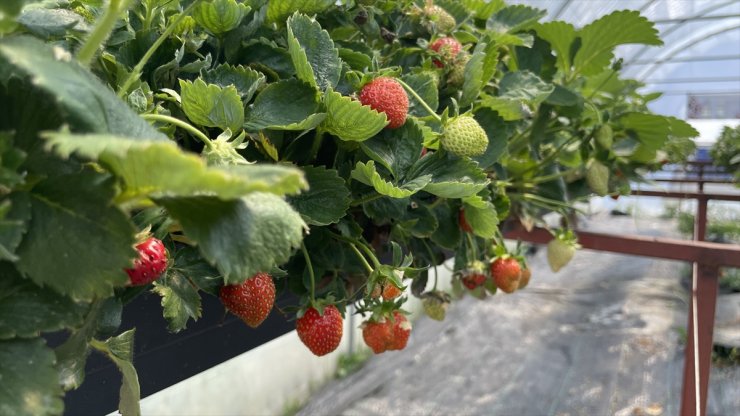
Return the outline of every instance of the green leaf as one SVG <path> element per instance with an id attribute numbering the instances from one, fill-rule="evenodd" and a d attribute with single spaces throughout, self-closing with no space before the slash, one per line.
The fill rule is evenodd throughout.
<path id="1" fill-rule="evenodd" d="M 295 12 L 299 12 L 308 15 L 315 14 L 325 10 L 335 4 L 335 0 L 281 0 L 279 1 L 269 1 L 267 7 L 267 23 L 281 23 L 289 16 Z"/>
<path id="2" fill-rule="evenodd" d="M 397 179 L 403 179 L 407 171 L 420 157 L 423 145 L 423 133 L 419 124 L 413 119 L 411 119 L 398 129 L 388 130 L 384 130 L 383 133 L 361 143 L 361 147 L 364 152 L 374 160 L 384 166 Z"/>
<path id="3" fill-rule="evenodd" d="M 700 134 L 692 125 L 685 121 L 674 117 L 668 116 L 667 120 L 669 123 L 671 131 L 671 136 L 676 137 L 689 138 L 698 137 Z"/>
<path id="4" fill-rule="evenodd" d="M 62 296 L 49 289 L 39 287 L 27 280 L 21 278 L 17 271 L 9 263 L 0 263 L 0 275 L 4 278 L 0 279 L 0 339 L 6 339 L 16 337 L 33 337 L 38 336 L 39 332 L 48 332 L 77 326 L 81 324 L 85 307 L 74 302 L 70 298 Z"/>
<path id="5" fill-rule="evenodd" d="M 309 185 L 308 191 L 288 199 L 290 203 L 301 215 L 308 224 L 321 226 L 336 223 L 344 216 L 349 208 L 351 200 L 349 190 L 346 185 L 345 180 L 339 176 L 337 171 L 321 167 L 305 166 L 303 170 Z"/>
<path id="6" fill-rule="evenodd" d="M 170 270 L 165 279 L 161 279 L 154 284 L 154 292 L 158 294 L 162 297 L 161 304 L 163 308 L 163 316 L 167 319 L 169 331 L 176 333 L 186 328 L 187 322 L 191 318 L 196 322 L 201 316 L 201 299 L 196 288 L 191 283 L 179 270 Z"/>
<path id="7" fill-rule="evenodd" d="M 231 85 L 235 87 L 242 101 L 246 103 L 250 101 L 256 91 L 265 84 L 265 76 L 260 72 L 244 66 L 240 65 L 235 66 L 224 63 L 213 69 L 201 72 L 201 77 L 207 84 L 214 84 L 222 88 L 226 88 Z"/>
<path id="8" fill-rule="evenodd" d="M 223 279 L 220 273 L 201 256 L 197 248 L 189 246 L 180 247 L 173 255 L 174 263 L 169 270 L 178 272 L 193 283 L 198 289 L 211 294 L 218 297 L 219 290 L 223 283 Z"/>
<path id="9" fill-rule="evenodd" d="M 109 338 L 104 342 L 93 340 L 91 345 L 111 359 L 122 373 L 122 382 L 120 390 L 119 406 L 119 410 L 122 416 L 140 416 L 140 388 L 137 374 L 132 362 L 133 360 L 133 347 L 135 328 L 123 333 L 116 337 Z"/>
<path id="10" fill-rule="evenodd" d="M 288 49 L 295 68 L 297 78 L 309 84 L 322 90 L 336 87 L 341 73 L 342 65 L 338 52 L 328 32 L 322 29 L 318 22 L 304 15 L 296 13 L 287 20 L 288 41 Z"/>
<path id="11" fill-rule="evenodd" d="M 308 85 L 296 79 L 291 79 L 269 84 L 257 97 L 247 113 L 246 130 L 257 131 L 264 129 L 285 130 L 306 130 L 314 128 L 324 120 L 326 113 L 320 113 L 320 104 L 318 100 L 318 93 Z"/>
<path id="12" fill-rule="evenodd" d="M 522 120 L 525 116 L 525 110 L 522 103 L 518 100 L 503 97 L 489 96 L 484 95 L 481 100 L 481 105 L 495 112 L 506 121 Z"/>
<path id="13" fill-rule="evenodd" d="M 574 63 L 575 69 L 580 73 L 586 75 L 595 75 L 601 72 L 612 61 L 614 48 L 619 45 L 630 44 L 641 44 L 659 46 L 663 44 L 653 23 L 644 17 L 637 11 L 621 10 L 602 17 L 586 26 L 578 32 L 582 41 L 581 46 L 575 56 Z"/>
<path id="14" fill-rule="evenodd" d="M 554 87 L 555 87 L 551 94 L 546 98 L 544 102 L 554 105 L 563 106 L 573 106 L 578 104 L 583 101 L 583 97 L 574 91 L 565 87 L 555 84 Z"/>
<path id="15" fill-rule="evenodd" d="M 476 19 L 485 20 L 489 19 L 494 13 L 505 7 L 504 0 L 461 0 L 460 2 L 469 10 L 473 12 Z"/>
<path id="16" fill-rule="evenodd" d="M 482 169 L 488 169 L 501 159 L 507 150 L 508 139 L 512 129 L 509 123 L 506 123 L 503 118 L 498 116 L 495 112 L 490 109 L 484 107 L 475 112 L 474 117 L 485 131 L 489 140 L 488 146 L 485 153 L 472 159 L 479 164 Z"/>
<path id="17" fill-rule="evenodd" d="M 416 178 L 431 176 L 431 181 L 424 186 L 422 190 L 444 198 L 461 198 L 475 194 L 487 186 L 489 182 L 484 171 L 480 169 L 476 163 L 470 160 L 449 155 L 439 151 L 421 159 L 408 171 L 407 176 Z"/>
<path id="18" fill-rule="evenodd" d="M 217 85 L 208 84 L 198 77 L 195 82 L 180 80 L 182 103 L 183 110 L 191 121 L 201 126 L 210 127 L 217 127 L 223 130 L 229 128 L 232 132 L 236 132 L 241 128 L 244 121 L 244 108 L 239 94 L 236 88 L 232 85 L 223 88 Z"/>
<path id="19" fill-rule="evenodd" d="M 135 229 L 125 214 L 111 203 L 115 191 L 113 181 L 100 174 L 85 171 L 72 175 L 61 175 L 43 180 L 34 186 L 30 194 L 31 206 L 31 218 L 27 232 L 17 250 L 20 259 L 17 264 L 18 270 L 41 286 L 46 286 L 78 300 L 89 300 L 110 295 L 114 286 L 123 286 L 128 280 L 124 268 L 131 266 L 136 254 L 133 248 Z"/>
<path id="20" fill-rule="evenodd" d="M 0 260 L 16 261 L 19 259 L 15 255 L 15 251 L 22 240 L 23 236 L 27 230 L 28 222 L 30 219 L 30 200 L 28 194 L 23 192 L 18 192 L 10 195 L 8 199 L 0 203 Z"/>
<path id="21" fill-rule="evenodd" d="M 339 93 L 329 89 L 324 96 L 324 101 L 327 111 L 327 116 L 322 126 L 327 131 L 345 141 L 363 141 L 374 136 L 388 124 L 387 118 L 384 113 L 377 112 L 368 106 L 363 106 L 359 101 L 343 96 Z"/>
<path id="22" fill-rule="evenodd" d="M 493 238 L 496 234 L 498 227 L 499 220 L 497 214 L 495 206 L 490 202 L 486 202 L 482 207 L 465 203 L 464 213 L 466 221 L 470 224 L 474 234 L 480 237 L 488 239 Z"/>
<path id="23" fill-rule="evenodd" d="M 211 0 L 200 3 L 192 12 L 192 16 L 199 25 L 203 27 L 211 33 L 218 36 L 235 29 L 250 10 L 250 7 L 242 3 L 237 3 L 236 0 Z"/>
<path id="24" fill-rule="evenodd" d="M 458 212 L 456 208 L 453 212 L 448 203 L 440 203 L 435 206 L 433 211 L 439 225 L 438 227 L 431 236 L 431 240 L 436 244 L 447 249 L 453 249 L 457 248 L 461 240 L 461 232 L 458 223 Z"/>
<path id="25" fill-rule="evenodd" d="M 66 36 L 67 32 L 72 30 L 84 32 L 90 31 L 91 27 L 82 16 L 70 10 L 62 9 L 36 8 L 28 8 L 17 18 L 17 22 L 31 33 L 41 38 L 47 39 Z"/>
<path id="26" fill-rule="evenodd" d="M 62 392 L 57 379 L 57 373 L 53 366 L 55 359 L 53 352 L 47 347 L 41 337 L 31 339 L 17 339 L 0 341 L 0 372 L 3 388 L 0 389 L 0 414 L 19 416 L 33 416 L 56 415 L 62 414 L 64 406 L 62 399 Z"/>
<path id="27" fill-rule="evenodd" d="M 255 192 L 237 200 L 223 201 L 210 197 L 172 198 L 160 198 L 155 201 L 165 207 L 170 214 L 180 222 L 187 236 L 197 242 L 203 256 L 216 266 L 224 276 L 225 284 L 243 282 L 245 278 L 270 269 L 287 261 L 295 248 L 299 246 L 306 225 L 298 213 L 291 208 L 289 204 L 275 195 Z"/>
<path id="28" fill-rule="evenodd" d="M 576 30 L 573 25 L 562 21 L 552 21 L 534 26 L 538 36 L 548 42 L 556 55 L 556 64 L 559 70 L 566 74 L 570 73 L 571 65 L 571 47 L 577 36 Z"/>
<path id="29" fill-rule="evenodd" d="M 428 105 L 431 109 L 436 111 L 439 105 L 438 82 L 438 76 L 429 71 L 419 73 L 403 75 L 402 80 L 407 83 Z M 427 111 L 413 96 L 409 96 L 409 114 L 415 115 L 419 117 L 424 117 L 429 115 Z"/>
<path id="30" fill-rule="evenodd" d="M 158 132 L 134 112 L 94 75 L 72 60 L 67 59 L 68 53 L 57 47 L 53 47 L 33 38 L 24 36 L 17 36 L 0 40 L 0 79 L 7 80 L 12 73 L 29 79 L 34 88 L 52 95 L 56 106 L 64 112 L 66 121 L 75 130 L 94 132 L 109 132 L 115 134 L 125 134 L 133 137 L 166 140 L 165 136 Z"/>
<path id="31" fill-rule="evenodd" d="M 372 63 L 371 58 L 367 55 L 361 52 L 355 51 L 351 49 L 347 48 L 338 48 L 339 57 L 353 69 L 361 71 L 367 68 L 371 67 Z"/>
<path id="32" fill-rule="evenodd" d="M 547 14 L 546 10 L 532 8 L 524 5 L 511 5 L 500 10 L 490 17 L 486 23 L 486 29 L 496 32 L 515 32 L 525 30 L 530 27 Z"/>
<path id="33" fill-rule="evenodd" d="M 86 316 L 84 323 L 67 338 L 64 343 L 55 349 L 59 384 L 66 391 L 78 388 L 83 382 L 85 377 L 85 369 L 86 361 L 90 351 L 88 343 L 92 340 L 98 329 L 105 311 L 106 301 L 99 300 L 92 303 Z"/>
<path id="34" fill-rule="evenodd" d="M 536 75 L 529 71 L 508 72 L 501 80 L 499 86 L 499 96 L 501 97 L 535 105 L 540 103 L 546 99 L 554 90 L 554 85 L 545 82 Z"/>
<path id="35" fill-rule="evenodd" d="M 48 133 L 49 147 L 62 157 L 68 157 L 73 153 L 84 158 L 96 161 L 113 174 L 121 179 L 124 185 L 121 200 L 146 197 L 212 195 L 225 199 L 233 199 L 250 192 L 260 191 L 280 194 L 295 193 L 306 187 L 306 183 L 300 170 L 288 166 L 270 165 L 246 165 L 215 167 L 208 167 L 200 157 L 183 152 L 173 142 L 164 142 L 138 141 L 123 137 L 104 135 L 77 135 L 66 133 Z"/>
<path id="36" fill-rule="evenodd" d="M 498 46 L 494 43 L 488 43 L 480 42 L 476 47 L 471 58 L 465 66 L 464 75 L 464 80 L 462 90 L 462 96 L 459 103 L 461 107 L 466 107 L 471 105 L 475 100 L 494 74 L 498 57 Z"/>
<path id="37" fill-rule="evenodd" d="M 405 198 L 417 192 L 429 184 L 432 175 L 425 175 L 416 177 L 410 181 L 398 186 L 382 178 L 376 169 L 375 162 L 371 160 L 366 163 L 358 162 L 356 166 L 351 173 L 351 177 L 358 181 L 374 188 L 379 194 L 388 196 L 394 198 Z"/>

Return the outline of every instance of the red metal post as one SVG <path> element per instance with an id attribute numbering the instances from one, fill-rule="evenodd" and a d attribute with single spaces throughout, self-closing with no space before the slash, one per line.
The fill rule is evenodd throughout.
<path id="1" fill-rule="evenodd" d="M 694 281 L 691 302 L 689 306 L 689 315 L 682 390 L 681 416 L 702 416 L 706 414 L 708 390 L 713 342 L 712 340 L 718 289 L 719 268 L 715 265 L 710 265 L 694 263 Z M 695 322 L 699 332 L 695 336 L 694 332 Z M 697 377 L 700 381 L 697 389 L 696 381 Z M 696 319 L 694 319 L 694 308 L 696 308 Z M 697 363 L 700 371 L 695 371 Z M 695 348 L 699 351 L 695 355 Z"/>

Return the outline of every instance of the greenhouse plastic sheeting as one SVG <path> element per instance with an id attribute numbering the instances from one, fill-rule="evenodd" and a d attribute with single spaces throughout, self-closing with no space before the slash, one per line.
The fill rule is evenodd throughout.
<path id="1" fill-rule="evenodd" d="M 651 104 L 652 110 L 661 113 L 686 118 L 690 115 L 688 97 L 694 95 L 705 96 L 718 95 L 728 102 L 727 113 L 713 118 L 740 118 L 740 113 L 733 109 L 740 106 L 740 1 L 734 0 L 509 0 L 508 4 L 523 4 L 548 11 L 544 20 L 564 20 L 578 27 L 614 11 L 626 9 L 637 10 L 644 16 L 655 22 L 665 44 L 660 47 L 645 47 L 641 45 L 627 45 L 617 49 L 617 56 L 624 59 L 625 76 L 640 80 L 646 84 L 645 92 L 659 91 L 665 94 Z"/>

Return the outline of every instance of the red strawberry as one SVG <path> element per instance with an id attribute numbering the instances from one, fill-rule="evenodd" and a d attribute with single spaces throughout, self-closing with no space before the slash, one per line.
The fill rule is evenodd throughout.
<path id="1" fill-rule="evenodd" d="M 359 95 L 359 100 L 363 105 L 367 105 L 379 112 L 385 113 L 389 121 L 388 128 L 393 129 L 400 127 L 405 123 L 409 107 L 409 99 L 403 87 L 395 79 L 387 77 L 379 77 L 364 86 Z"/>
<path id="2" fill-rule="evenodd" d="M 388 300 L 393 299 L 399 296 L 403 293 L 401 289 L 398 288 L 388 281 L 387 280 L 383 286 L 382 295 L 384 299 Z"/>
<path id="3" fill-rule="evenodd" d="M 270 275 L 266 273 L 258 273 L 239 285 L 228 285 L 221 287 L 219 295 L 220 299 L 226 309 L 240 318 L 250 327 L 255 328 L 261 324 L 269 314 L 274 304 L 276 288 Z"/>
<path id="4" fill-rule="evenodd" d="M 460 209 L 459 211 L 458 218 L 459 225 L 461 230 L 465 232 L 473 232 L 472 228 L 465 218 L 464 209 Z"/>
<path id="5" fill-rule="evenodd" d="M 527 268 L 521 270 L 521 277 L 517 289 L 521 289 L 525 288 L 528 284 L 531 278 L 531 269 Z"/>
<path id="6" fill-rule="evenodd" d="M 442 61 L 435 59 L 433 60 L 433 64 L 439 68 L 443 68 L 447 64 L 452 64 L 462 49 L 462 45 L 455 38 L 449 37 L 445 37 L 435 40 L 430 46 L 431 49 L 441 56 Z"/>
<path id="7" fill-rule="evenodd" d="M 323 356 L 335 350 L 339 345 L 342 337 L 343 329 L 343 319 L 337 308 L 333 305 L 329 305 L 325 307 L 322 316 L 315 308 L 310 307 L 303 316 L 297 319 L 296 324 L 296 330 L 300 339 L 309 349 L 314 354 L 318 356 Z"/>
<path id="8" fill-rule="evenodd" d="M 388 345 L 387 350 L 401 350 L 405 348 L 412 328 L 410 323 L 405 316 L 398 311 L 393 311 L 394 321 L 392 324 L 392 340 Z"/>
<path id="9" fill-rule="evenodd" d="M 151 237 L 135 246 L 140 257 L 135 261 L 133 269 L 125 269 L 130 279 L 130 284 L 134 286 L 146 285 L 158 279 L 164 272 L 167 268 L 167 252 L 161 240 Z"/>
<path id="10" fill-rule="evenodd" d="M 492 262 L 490 266 L 491 275 L 497 287 L 506 293 L 512 293 L 517 289 L 521 278 L 521 268 L 519 263 L 516 259 L 509 257 L 504 258 L 499 258 Z"/>
<path id="11" fill-rule="evenodd" d="M 369 321 L 365 322 L 362 326 L 363 332 L 363 338 L 366 344 L 372 349 L 375 354 L 379 354 L 385 351 L 388 347 L 388 345 L 392 338 L 392 327 L 389 320 L 383 318 L 382 320 L 377 322 Z"/>
<path id="12" fill-rule="evenodd" d="M 473 261 L 469 266 L 463 273 L 462 282 L 469 290 L 473 290 L 483 285 L 486 281 L 487 277 L 485 273 L 485 266 L 482 262 L 478 261 Z"/>

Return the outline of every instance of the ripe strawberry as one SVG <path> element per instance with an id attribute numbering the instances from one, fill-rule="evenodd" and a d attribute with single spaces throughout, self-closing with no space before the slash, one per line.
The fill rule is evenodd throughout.
<path id="1" fill-rule="evenodd" d="M 335 350 L 339 345 L 342 337 L 343 329 L 343 319 L 337 308 L 333 305 L 329 305 L 325 307 L 322 316 L 315 308 L 310 307 L 303 316 L 297 319 L 296 324 L 296 330 L 300 339 L 309 349 L 314 354 L 318 356 L 323 356 Z"/>
<path id="2" fill-rule="evenodd" d="M 443 33 L 450 33 L 456 26 L 456 21 L 454 17 L 444 9 L 435 5 L 429 5 L 424 8 L 423 12 L 427 22 L 427 26 L 431 28 L 430 30 L 436 29 L 436 31 Z"/>
<path id="3" fill-rule="evenodd" d="M 387 300 L 394 299 L 401 295 L 403 293 L 401 289 L 398 288 L 388 281 L 386 281 L 383 286 L 382 294 L 383 298 Z"/>
<path id="4" fill-rule="evenodd" d="M 433 64 L 439 68 L 443 68 L 447 64 L 453 64 L 456 58 L 462 49 L 462 45 L 455 38 L 449 37 L 444 37 L 436 40 L 430 45 L 430 49 L 439 54 L 442 60 L 434 59 Z"/>
<path id="5" fill-rule="evenodd" d="M 363 338 L 366 344 L 372 349 L 375 354 L 379 354 L 386 351 L 392 338 L 392 327 L 389 320 L 383 318 L 379 321 L 368 321 L 362 324 Z"/>
<path id="6" fill-rule="evenodd" d="M 483 285 L 487 278 L 485 271 L 485 264 L 479 261 L 473 261 L 469 266 L 463 273 L 462 282 L 469 290 L 473 290 Z"/>
<path id="7" fill-rule="evenodd" d="M 484 153 L 488 145 L 488 138 L 486 133 L 474 118 L 470 116 L 460 116 L 450 120 L 445 127 L 441 140 L 442 147 L 446 150 L 460 157 L 471 157 L 480 155 Z"/>
<path id="8" fill-rule="evenodd" d="M 409 107 L 409 99 L 402 85 L 394 79 L 387 77 L 379 77 L 364 86 L 359 95 L 359 100 L 363 105 L 367 105 L 379 112 L 385 113 L 389 121 L 388 128 L 393 129 L 400 127 L 405 123 Z"/>
<path id="9" fill-rule="evenodd" d="M 473 232 L 472 228 L 465 218 L 464 209 L 461 208 L 459 211 L 458 218 L 459 226 L 462 231 L 467 232 Z"/>
<path id="10" fill-rule="evenodd" d="M 257 327 L 267 318 L 274 304 L 276 289 L 271 276 L 266 273 L 258 273 L 240 284 L 223 286 L 220 290 L 219 296 L 222 303 L 229 311 L 239 317 L 248 325 L 253 328 Z"/>
<path id="11" fill-rule="evenodd" d="M 392 340 L 388 345 L 387 350 L 401 350 L 405 348 L 412 328 L 411 324 L 403 314 L 398 311 L 393 312 L 394 321 L 392 324 Z"/>
<path id="12" fill-rule="evenodd" d="M 135 260 L 133 269 L 124 269 L 129 276 L 130 284 L 134 286 L 139 286 L 148 284 L 158 279 L 164 273 L 167 268 L 167 253 L 162 241 L 154 237 L 150 237 L 135 247 L 139 255 L 139 259 Z"/>
<path id="13" fill-rule="evenodd" d="M 531 278 L 531 269 L 527 268 L 521 270 L 521 277 L 519 282 L 518 289 L 522 289 L 525 288 L 528 284 Z"/>
<path id="14" fill-rule="evenodd" d="M 491 275 L 498 288 L 506 293 L 512 293 L 518 288 L 521 277 L 521 268 L 519 262 L 515 259 L 511 257 L 501 257 L 492 262 L 490 266 Z"/>
<path id="15" fill-rule="evenodd" d="M 557 272 L 571 260 L 575 253 L 575 246 L 567 242 L 557 238 L 555 238 L 548 243 L 547 248 L 547 255 L 548 263 L 552 271 Z"/>

